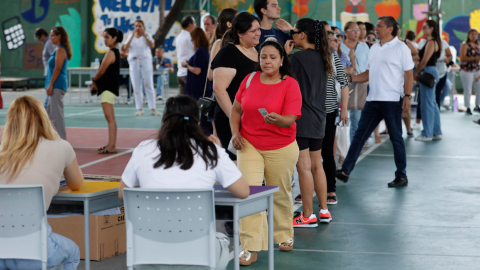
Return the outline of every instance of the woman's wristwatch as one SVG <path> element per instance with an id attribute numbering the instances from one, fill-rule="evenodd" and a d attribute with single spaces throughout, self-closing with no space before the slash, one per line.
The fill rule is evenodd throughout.
<path id="1" fill-rule="evenodd" d="M 411 99 L 411 95 L 409 94 L 405 94 L 404 96 L 409 98 L 410 99 Z"/>

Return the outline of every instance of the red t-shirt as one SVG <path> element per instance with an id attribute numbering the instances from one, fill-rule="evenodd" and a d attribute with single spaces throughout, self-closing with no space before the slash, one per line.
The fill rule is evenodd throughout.
<path id="1" fill-rule="evenodd" d="M 266 109 L 268 113 L 274 112 L 280 115 L 297 115 L 297 120 L 301 115 L 302 97 L 298 83 L 295 79 L 288 77 L 280 83 L 270 85 L 261 83 L 260 78 L 261 72 L 257 72 L 251 81 L 250 86 L 246 90 L 246 83 L 250 74 L 243 80 L 237 93 L 235 98 L 241 105 L 243 113 L 241 120 L 241 135 L 257 149 L 263 151 L 280 149 L 294 142 L 296 138 L 296 125 L 295 121 L 289 128 L 281 128 L 274 124 L 267 124 L 258 109 L 262 108 Z"/>

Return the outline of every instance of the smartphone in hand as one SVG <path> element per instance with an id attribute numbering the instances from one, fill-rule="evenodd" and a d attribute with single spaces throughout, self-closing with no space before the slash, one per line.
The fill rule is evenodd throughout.
<path id="1" fill-rule="evenodd" d="M 269 114 L 266 110 L 265 108 L 262 108 L 258 109 L 259 111 L 262 115 L 264 117 Z"/>

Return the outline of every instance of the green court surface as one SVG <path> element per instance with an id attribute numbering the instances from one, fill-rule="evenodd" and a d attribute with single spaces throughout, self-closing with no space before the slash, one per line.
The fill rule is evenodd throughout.
<path id="1" fill-rule="evenodd" d="M 362 155 L 346 185 L 337 181 L 338 205 L 329 206 L 334 220 L 329 224 L 320 224 L 318 228 L 296 228 L 294 250 L 290 252 L 275 251 L 275 270 L 358 269 L 400 270 L 407 269 L 480 269 L 480 151 L 480 126 L 472 123 L 472 119 L 479 119 L 480 115 L 467 116 L 462 113 L 455 113 L 442 110 L 441 115 L 443 135 L 443 141 L 418 142 L 404 134 L 408 160 L 407 164 L 408 186 L 394 189 L 387 188 L 387 183 L 393 180 L 395 168 L 392 144 L 385 136 L 382 143 L 372 147 Z M 144 106 L 145 116 L 134 117 L 135 109 L 133 105 L 116 105 L 115 110 L 119 133 L 132 134 L 143 132 L 148 135 L 149 129 L 153 131 L 161 126 L 161 117 L 150 116 L 148 108 Z M 90 105 L 65 105 L 65 117 L 67 128 L 94 128 L 106 129 L 107 125 L 100 104 Z M 123 254 L 100 262 L 92 262 L 92 269 L 126 269 L 126 256 Z M 78 148 L 78 155 L 83 157 L 88 167 L 92 159 L 101 159 L 96 154 L 96 144 L 90 147 Z M 240 268 L 244 270 L 268 269 L 267 252 L 260 252 L 256 263 Z M 117 157 L 112 156 L 110 164 L 121 172 L 129 157 L 130 153 Z M 6 109 L 0 111 L 0 126 L 5 124 Z M 314 197 L 314 210 L 318 211 L 318 200 Z M 217 230 L 223 231 L 222 223 L 217 222 Z M 157 110 L 163 113 L 163 105 L 158 103 Z M 106 135 L 107 130 L 100 130 L 98 134 Z M 125 149 L 132 149 L 133 145 L 124 145 Z M 227 269 L 234 269 L 231 261 Z M 83 269 L 83 260 L 78 269 Z M 421 131 L 415 130 L 416 137 Z M 138 140 L 144 138 L 139 135 Z"/>
<path id="2" fill-rule="evenodd" d="M 320 224 L 318 228 L 296 228 L 294 250 L 290 252 L 275 251 L 275 269 L 388 269 L 392 270 L 415 269 L 480 269 L 480 211 L 480 145 L 479 140 L 480 126 L 473 124 L 471 119 L 479 119 L 480 115 L 466 116 L 464 114 L 442 111 L 441 115 L 444 140 L 429 142 L 418 142 L 404 136 L 407 150 L 407 174 L 410 182 L 407 187 L 392 189 L 387 187 L 387 183 L 393 180 L 395 168 L 392 145 L 389 139 L 358 162 L 347 185 L 337 181 L 338 205 L 329 206 L 334 220 L 328 225 Z M 267 252 L 260 252 L 256 263 L 241 269 L 267 269 L 268 264 Z M 318 201 L 314 197 L 314 206 L 318 205 Z M 232 262 L 227 269 L 233 269 Z M 420 131 L 414 131 L 415 135 L 419 135 Z"/>

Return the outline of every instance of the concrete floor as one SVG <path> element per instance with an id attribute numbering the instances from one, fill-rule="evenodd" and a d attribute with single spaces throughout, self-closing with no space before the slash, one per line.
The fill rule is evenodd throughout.
<path id="1" fill-rule="evenodd" d="M 407 171 L 409 182 L 408 188 L 387 189 L 387 183 L 393 180 L 395 168 L 391 143 L 386 136 L 383 143 L 374 146 L 367 150 L 351 175 L 349 184 L 337 183 L 338 205 L 329 206 L 333 216 L 333 222 L 313 229 L 305 228 L 295 229 L 295 248 L 290 252 L 275 251 L 275 269 L 390 269 L 394 270 L 413 269 L 480 269 L 480 211 L 480 165 L 479 143 L 480 127 L 471 121 L 480 118 L 479 113 L 472 116 L 441 110 L 443 141 L 417 142 L 404 134 L 408 160 Z M 66 111 L 73 116 L 65 119 L 68 127 L 105 126 L 105 121 L 98 105 L 72 105 L 66 106 Z M 132 105 L 118 105 L 116 111 L 120 127 L 158 128 L 161 123 L 134 117 Z M 122 255 L 99 262 L 92 262 L 92 270 L 126 269 L 126 255 Z M 267 252 L 260 252 L 256 263 L 241 269 L 268 269 Z M 21 93 L 1 92 L 7 104 Z M 23 92 L 43 98 L 45 93 L 40 90 Z M 4 125 L 5 109 L 0 114 L 0 125 Z M 82 115 L 77 115 L 79 110 L 89 111 Z M 216 229 L 223 230 L 223 225 L 219 222 Z M 298 184 L 293 191 L 294 197 L 298 192 Z M 234 269 L 231 261 L 227 269 Z M 84 269 L 83 260 L 78 269 Z M 416 137 L 421 131 L 415 130 Z M 163 109 L 160 102 L 158 110 Z"/>

